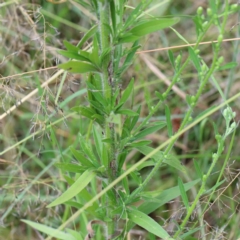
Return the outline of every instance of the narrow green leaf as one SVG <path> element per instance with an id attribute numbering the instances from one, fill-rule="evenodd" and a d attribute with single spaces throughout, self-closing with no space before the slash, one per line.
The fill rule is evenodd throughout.
<path id="1" fill-rule="evenodd" d="M 165 106 L 165 112 L 167 125 L 168 135 L 170 138 L 173 134 L 173 130 L 172 126 L 171 115 L 169 107 L 166 105 Z"/>
<path id="2" fill-rule="evenodd" d="M 160 189 L 152 191 L 141 192 L 140 195 L 141 196 L 152 198 L 152 199 L 160 195 L 163 191 L 163 189 Z"/>
<path id="3" fill-rule="evenodd" d="M 138 208 L 138 210 L 145 213 L 145 214 L 149 214 L 153 212 L 160 207 L 172 200 L 180 196 L 180 191 L 178 186 L 176 186 L 162 191 L 158 197 L 157 195 L 155 199 L 159 201 L 154 202 L 156 201 L 150 203 L 147 201 L 141 204 Z M 187 191 L 199 182 L 200 182 L 200 179 L 198 179 L 191 182 L 184 184 L 184 187 L 186 191 Z M 128 231 L 134 227 L 134 225 L 133 223 L 129 223 L 127 227 L 127 229 Z"/>
<path id="4" fill-rule="evenodd" d="M 205 227 L 204 225 L 201 227 L 195 228 L 191 230 L 189 230 L 185 233 L 181 235 L 180 234 L 180 239 L 184 239 L 187 238 L 187 240 L 198 240 L 194 238 L 188 238 L 188 237 L 193 235 L 194 233 L 199 231 L 200 230 Z"/>
<path id="5" fill-rule="evenodd" d="M 113 110 L 114 107 L 120 92 L 120 91 L 119 87 L 115 92 L 112 98 L 111 99 L 111 107 Z"/>
<path id="6" fill-rule="evenodd" d="M 61 108 L 65 106 L 69 106 L 67 104 L 73 100 L 74 99 L 85 94 L 86 92 L 86 88 L 82 88 L 84 89 L 81 89 L 77 91 L 69 96 L 59 104 L 59 108 L 60 106 Z"/>
<path id="7" fill-rule="evenodd" d="M 133 142 L 130 144 L 129 145 L 129 146 L 134 147 L 143 146 L 148 145 L 153 141 L 147 140 L 141 140 L 143 141 Z"/>
<path id="8" fill-rule="evenodd" d="M 130 175 L 132 178 L 137 184 L 138 185 L 142 184 L 142 180 L 141 176 L 138 172 L 134 171 L 130 173 Z"/>
<path id="9" fill-rule="evenodd" d="M 92 145 L 87 141 L 86 140 L 82 135 L 79 135 L 79 143 L 81 147 L 81 149 L 88 158 L 92 160 L 91 161 L 97 169 L 98 167 L 99 169 L 100 165 L 95 155 L 95 154 L 92 149 Z"/>
<path id="10" fill-rule="evenodd" d="M 22 219 L 21 221 L 27 224 L 33 228 L 50 236 L 58 239 L 67 240 L 76 240 L 76 238 L 71 235 L 57 229 L 56 229 L 46 226 L 42 224 L 36 223 L 28 220 L 24 220 Z"/>
<path id="11" fill-rule="evenodd" d="M 158 93 L 160 92 L 155 91 L 156 96 L 163 102 L 164 100 L 163 96 L 161 95 L 163 94 Z"/>
<path id="12" fill-rule="evenodd" d="M 121 139 L 125 139 L 126 137 L 130 136 L 130 129 L 131 121 L 132 117 L 127 116 L 125 120 L 122 128 Z"/>
<path id="13" fill-rule="evenodd" d="M 51 141 L 53 145 L 54 147 L 54 145 L 57 146 L 58 146 L 58 143 L 55 133 L 51 127 L 50 130 L 50 135 Z"/>
<path id="14" fill-rule="evenodd" d="M 70 150 L 75 158 L 84 166 L 90 167 L 94 167 L 93 163 L 89 159 L 85 158 L 81 152 L 76 150 L 75 148 L 71 147 L 70 146 Z"/>
<path id="15" fill-rule="evenodd" d="M 148 160 L 141 164 L 135 169 L 138 171 L 139 171 L 144 168 L 146 167 L 155 166 L 156 164 L 156 160 L 152 159 Z"/>
<path id="16" fill-rule="evenodd" d="M 91 53 L 87 51 L 79 50 L 78 53 L 84 57 L 88 59 L 90 59 L 90 55 Z"/>
<path id="17" fill-rule="evenodd" d="M 86 41 L 90 39 L 92 36 L 96 34 L 98 25 L 94 25 L 91 29 L 88 30 L 80 41 L 77 45 L 78 48 L 82 48 L 82 47 Z"/>
<path id="18" fill-rule="evenodd" d="M 111 143 L 112 141 L 112 139 L 110 138 L 106 138 L 102 139 L 102 142 L 107 143 Z"/>
<path id="19" fill-rule="evenodd" d="M 168 6 L 173 2 L 170 0 L 164 0 L 162 1 L 144 1 L 144 7 L 142 8 L 146 9 L 146 10 L 142 12 L 140 16 L 138 18 L 143 16 L 147 17 L 149 16 L 153 16 L 157 17 L 158 16 L 162 16 L 166 11 L 168 8 Z M 151 15 L 149 14 L 150 12 L 151 14 Z"/>
<path id="20" fill-rule="evenodd" d="M 96 109 L 95 110 L 101 114 L 103 116 L 105 114 L 107 114 L 105 107 L 100 103 L 98 102 L 100 101 L 89 100 L 89 102 L 90 102 L 92 107 Z"/>
<path id="21" fill-rule="evenodd" d="M 175 69 L 175 64 L 173 52 L 170 50 L 168 50 L 168 57 L 173 68 Z"/>
<path id="22" fill-rule="evenodd" d="M 116 21 L 117 14 L 116 10 L 115 1 L 110 1 L 110 10 L 112 23 L 112 27 L 114 29 L 112 29 L 114 34 L 114 36 L 117 30 L 117 19 Z"/>
<path id="23" fill-rule="evenodd" d="M 66 205 L 73 207 L 77 209 L 79 209 L 84 205 L 80 203 L 75 201 L 66 201 L 65 204 Z"/>
<path id="24" fill-rule="evenodd" d="M 224 70 L 235 68 L 238 64 L 237 62 L 230 62 L 224 65 L 219 67 L 218 69 L 219 71 Z"/>
<path id="25" fill-rule="evenodd" d="M 66 201 L 64 204 L 68 206 L 75 207 L 73 208 L 79 209 L 84 206 L 84 204 L 74 201 Z M 102 217 L 98 214 L 97 210 L 99 209 L 98 204 L 97 207 L 93 206 L 90 206 L 87 211 L 89 212 L 87 213 L 89 213 L 95 217 L 100 218 Z"/>
<path id="26" fill-rule="evenodd" d="M 180 39 L 182 40 L 187 44 L 189 44 L 187 40 L 177 31 L 173 28 L 171 26 L 171 28 Z"/>
<path id="27" fill-rule="evenodd" d="M 115 192 L 113 189 L 110 189 L 107 193 L 108 196 L 112 202 L 112 203 L 116 203 L 116 199 Z M 107 187 L 107 183 L 103 181 L 102 182 L 103 188 L 106 188 Z M 109 220 L 111 220 L 110 218 Z M 105 209 L 105 206 L 104 207 Z"/>
<path id="28" fill-rule="evenodd" d="M 77 107 L 73 107 L 71 110 L 78 112 L 79 114 L 88 118 L 91 120 L 94 120 L 100 124 L 100 125 L 103 124 L 104 120 L 104 117 L 101 115 L 97 114 L 93 108 L 91 108 L 83 106 L 75 106 Z"/>
<path id="29" fill-rule="evenodd" d="M 129 127 L 129 131 L 132 131 L 135 126 L 137 123 L 140 115 L 141 109 L 141 105 L 140 105 L 137 111 L 138 115 L 132 118 L 131 125 Z"/>
<path id="30" fill-rule="evenodd" d="M 93 115 L 93 120 L 97 122 L 100 126 L 103 126 L 104 122 L 104 117 L 98 114 L 94 114 L 96 115 Z"/>
<path id="31" fill-rule="evenodd" d="M 225 182 L 226 182 L 226 179 L 222 180 L 221 182 L 215 183 L 215 185 L 211 188 L 205 191 L 204 194 L 209 194 L 213 192 L 215 192 L 215 190 Z"/>
<path id="32" fill-rule="evenodd" d="M 187 195 L 185 190 L 184 185 L 181 179 L 181 178 L 178 177 L 178 185 L 182 199 L 185 206 L 188 211 L 189 208 L 189 204 Z"/>
<path id="33" fill-rule="evenodd" d="M 88 114 L 89 119 L 93 114 L 97 113 L 95 111 L 88 107 L 82 106 L 76 106 L 72 108 L 71 109 L 71 110 L 76 112 L 80 113 L 83 111 L 81 110 L 85 110 L 89 113 Z"/>
<path id="34" fill-rule="evenodd" d="M 123 213 L 125 210 L 124 206 L 120 205 L 112 211 L 111 212 L 112 216 L 115 215 L 120 215 L 125 213 Z M 112 238 L 115 240 L 116 240 L 116 238 Z M 123 220 L 123 215 L 122 218 Z"/>
<path id="35" fill-rule="evenodd" d="M 106 30 L 109 30 L 105 32 L 108 34 L 107 35 L 113 36 L 112 26 L 111 28 L 110 23 L 105 22 L 105 23 L 102 24 L 104 25 Z"/>
<path id="36" fill-rule="evenodd" d="M 96 35 L 93 40 L 93 43 L 92 52 L 91 52 L 89 57 L 91 61 L 94 65 L 99 67 L 100 65 L 99 50 L 98 43 Z"/>
<path id="37" fill-rule="evenodd" d="M 136 112 L 129 109 L 121 109 L 116 112 L 114 113 L 119 114 L 130 116 L 136 116 L 139 114 L 137 113 Z"/>
<path id="38" fill-rule="evenodd" d="M 186 173 L 186 168 L 182 165 L 180 161 L 176 156 L 169 154 L 166 156 L 165 157 L 164 163 L 165 163 L 175 168 L 175 169 L 179 169 L 178 170 L 183 172 Z"/>
<path id="39" fill-rule="evenodd" d="M 143 212 L 133 209 L 128 209 L 128 218 L 136 224 L 147 230 L 147 231 L 152 233 L 157 236 L 164 239 L 170 239 L 170 235 L 155 221 Z"/>
<path id="40" fill-rule="evenodd" d="M 198 72 L 201 72 L 201 68 L 200 61 L 197 55 L 191 46 L 190 48 L 189 46 L 188 50 L 190 58 Z"/>
<path id="41" fill-rule="evenodd" d="M 69 187 L 63 194 L 48 205 L 47 206 L 48 208 L 62 204 L 75 196 L 79 193 L 80 193 L 82 189 L 84 189 L 95 176 L 96 175 L 95 173 L 88 170 L 87 170 L 76 180 L 74 184 Z"/>
<path id="42" fill-rule="evenodd" d="M 180 196 L 180 191 L 178 186 L 176 186 L 163 191 L 161 192 L 159 196 L 155 197 L 161 202 L 157 203 L 153 203 L 149 204 L 149 202 L 146 202 L 142 204 L 138 207 L 139 210 L 147 214 L 149 214 L 151 213 L 168 202 Z M 184 188 L 186 192 L 187 191 L 199 182 L 200 182 L 200 179 L 198 179 L 191 182 L 184 184 Z"/>
<path id="43" fill-rule="evenodd" d="M 153 203 L 161 203 L 161 201 L 160 201 L 156 198 L 154 198 L 150 196 L 146 196 L 143 194 L 138 194 L 142 197 L 140 198 L 146 202 Z"/>
<path id="44" fill-rule="evenodd" d="M 160 122 L 155 126 L 147 127 L 147 128 L 141 131 L 133 137 L 136 139 L 139 139 L 144 137 L 161 129 L 166 126 L 166 122 Z"/>
<path id="45" fill-rule="evenodd" d="M 90 59 L 86 58 L 86 57 L 81 55 L 76 52 L 71 51 L 59 50 L 58 49 L 58 53 L 62 55 L 71 59 L 79 60 L 82 61 L 91 62 Z"/>
<path id="46" fill-rule="evenodd" d="M 66 231 L 70 234 L 77 240 L 84 240 L 80 233 L 77 231 L 70 229 L 66 229 Z"/>
<path id="47" fill-rule="evenodd" d="M 96 72 L 100 72 L 99 69 L 90 63 L 86 62 L 74 61 L 71 61 L 58 65 L 58 67 L 63 69 L 69 72 L 74 73 L 79 73 Z"/>
<path id="48" fill-rule="evenodd" d="M 129 184 L 127 176 L 122 180 L 122 185 L 127 195 L 131 194 L 130 193 L 129 186 Z"/>
<path id="49" fill-rule="evenodd" d="M 91 83 L 94 82 L 95 78 L 95 74 L 94 73 L 90 73 L 89 72 L 87 81 Z M 89 102 L 90 101 L 94 99 L 93 94 L 93 92 L 92 92 L 86 88 L 87 90 L 87 94 Z"/>
<path id="50" fill-rule="evenodd" d="M 194 159 L 194 161 L 193 159 L 195 169 L 199 178 L 202 179 L 203 175 L 203 174 L 199 166 L 198 162 Z"/>
<path id="51" fill-rule="evenodd" d="M 87 86 L 90 92 L 91 90 L 93 93 L 94 98 L 105 108 L 107 108 L 109 104 L 102 94 L 102 92 L 98 89 L 91 83 L 88 81 L 86 81 Z"/>
<path id="52" fill-rule="evenodd" d="M 64 174 L 63 175 L 63 176 L 66 181 L 69 185 L 72 185 L 75 181 L 71 178 L 68 176 Z"/>
<path id="53" fill-rule="evenodd" d="M 203 32 L 202 24 L 201 21 L 202 21 L 200 17 L 201 16 L 196 15 L 198 16 L 196 16 L 192 18 L 194 23 L 195 23 L 195 25 L 197 36 L 199 36 L 201 32 Z"/>
<path id="54" fill-rule="evenodd" d="M 130 33 L 129 33 L 122 35 L 121 38 L 118 39 L 118 44 L 127 43 L 135 42 L 135 41 L 139 40 L 140 36 L 137 36 Z"/>
<path id="55" fill-rule="evenodd" d="M 131 24 L 133 24 L 134 21 L 136 21 L 136 19 L 142 11 L 141 12 L 143 4 L 141 1 L 141 4 L 140 2 L 136 8 L 135 6 L 135 8 L 130 14 L 126 20 L 124 26 L 123 25 L 123 30 L 127 29 Z"/>
<path id="56" fill-rule="evenodd" d="M 186 101 L 189 107 L 191 107 L 192 102 L 191 97 L 191 95 L 186 95 Z"/>
<path id="57" fill-rule="evenodd" d="M 101 160 L 102 164 L 106 167 L 104 168 L 107 168 L 109 167 L 109 165 L 108 150 L 107 145 L 103 143 L 102 146 L 102 160 L 101 158 L 102 162 Z M 111 139 L 110 140 L 111 142 Z"/>
<path id="58" fill-rule="evenodd" d="M 140 46 L 139 44 L 138 46 L 138 41 L 136 41 L 133 45 L 126 57 L 126 58 L 121 68 L 120 67 L 117 74 L 119 75 L 119 76 L 123 74 L 129 67 L 132 63 L 132 60 L 137 50 Z"/>
<path id="59" fill-rule="evenodd" d="M 121 105 L 123 105 L 127 100 L 133 91 L 134 85 L 134 79 L 132 78 L 124 92 L 119 102 L 118 106 Z M 118 108 L 117 106 L 116 108 Z"/>
<path id="60" fill-rule="evenodd" d="M 151 20 L 146 20 L 142 22 L 140 22 L 137 26 L 133 27 L 130 31 L 130 33 L 136 36 L 143 36 L 157 31 L 171 26 L 175 24 L 179 21 L 179 18 L 161 18 L 163 19 L 155 20 L 157 19 Z"/>
<path id="61" fill-rule="evenodd" d="M 212 12 L 217 14 L 218 10 L 218 5 L 217 7 L 216 1 L 210 1 L 209 3 L 212 11 L 214 11 Z"/>
<path id="62" fill-rule="evenodd" d="M 68 163 L 55 163 L 54 165 L 58 168 L 62 170 L 63 172 L 68 171 L 68 172 L 81 173 L 85 171 L 86 169 L 87 171 L 87 167 L 85 166 L 80 166 L 76 164 Z"/>
<path id="63" fill-rule="evenodd" d="M 123 202 L 128 198 L 128 194 L 126 194 L 126 192 L 122 190 L 120 190 L 119 192 L 118 190 L 120 197 L 121 195 L 121 197 L 123 201 Z M 125 206 L 123 205 L 123 207 L 127 207 Z M 126 210 L 126 209 L 125 208 L 125 210 Z"/>
<path id="64" fill-rule="evenodd" d="M 93 132 L 94 140 L 97 152 L 100 159 L 101 159 L 102 155 L 102 142 L 101 137 L 99 133 L 99 131 L 97 131 L 96 126 L 93 126 Z"/>
<path id="65" fill-rule="evenodd" d="M 169 154 L 169 155 L 166 156 L 165 157 L 163 152 L 157 152 L 151 157 L 156 161 L 164 160 L 163 161 L 163 163 L 167 164 L 175 168 L 180 171 L 185 172 L 187 172 L 186 171 L 185 167 L 181 165 L 180 161 L 175 157 Z M 153 151 L 155 149 L 147 146 L 137 146 L 139 147 L 134 147 L 139 150 L 142 154 L 147 155 Z M 141 166 L 140 164 L 139 169 Z"/>
<path id="66" fill-rule="evenodd" d="M 108 58 L 110 53 L 112 49 L 113 48 L 108 47 L 110 48 L 105 48 L 101 54 L 100 57 L 100 63 L 102 64 L 106 59 L 107 58 Z"/>
<path id="67" fill-rule="evenodd" d="M 118 172 L 121 173 L 122 168 L 127 156 L 128 152 L 129 151 L 123 150 L 118 156 Z"/>
<path id="68" fill-rule="evenodd" d="M 67 50 L 71 52 L 78 52 L 79 50 L 80 49 L 76 46 L 65 40 L 64 39 L 63 43 Z"/>

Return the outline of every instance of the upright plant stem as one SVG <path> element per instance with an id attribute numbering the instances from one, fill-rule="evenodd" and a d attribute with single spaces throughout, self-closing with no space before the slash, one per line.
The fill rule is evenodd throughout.
<path id="1" fill-rule="evenodd" d="M 100 49 L 102 53 L 107 49 L 112 46 L 112 38 L 111 38 L 108 26 L 110 25 L 110 4 L 108 0 L 98 2 L 99 18 L 99 25 L 100 45 Z M 108 184 L 115 180 L 116 176 L 116 171 L 117 167 L 116 165 L 115 134 L 115 128 L 114 123 L 107 121 L 108 116 L 107 115 L 104 127 L 104 134 L 106 138 L 112 140 L 107 144 L 109 145 L 108 150 L 109 148 L 108 156 L 109 154 L 108 173 Z M 110 71 L 111 66 L 111 62 L 113 51 L 110 51 L 109 56 L 107 56 L 102 66 L 101 82 L 103 95 L 107 101 L 111 101 L 112 95 L 114 90 L 112 82 L 111 69 Z M 117 227 L 115 218 L 112 213 L 112 209 L 111 205 L 114 204 L 110 198 L 107 198 L 107 213 L 106 220 L 107 224 L 106 239 L 110 239 L 115 232 Z"/>
<path id="2" fill-rule="evenodd" d="M 100 44 L 101 52 L 102 52 L 108 48 L 110 46 L 111 42 L 110 43 L 111 40 L 109 36 L 109 30 L 107 27 L 107 25 L 109 25 L 110 18 L 109 20 L 109 4 L 107 0 L 103 3 L 100 0 L 98 4 L 99 4 L 99 28 L 100 40 Z M 111 89 L 109 85 L 108 72 L 109 58 L 105 61 L 103 62 L 102 71 L 102 76 L 101 74 L 102 81 L 102 85 L 103 95 L 105 96 L 106 100 L 110 100 L 111 96 Z"/>

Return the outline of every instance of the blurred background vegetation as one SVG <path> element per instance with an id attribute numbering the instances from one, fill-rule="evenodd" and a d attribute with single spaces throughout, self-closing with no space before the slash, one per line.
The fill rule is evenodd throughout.
<path id="1" fill-rule="evenodd" d="M 46 205 L 62 192 L 67 186 L 62 174 L 54 165 L 55 162 L 70 160 L 71 156 L 63 153 L 69 146 L 74 144 L 77 132 L 87 134 L 87 122 L 78 115 L 66 118 L 71 108 L 79 103 L 84 104 L 85 98 L 81 91 L 76 98 L 70 99 L 73 94 L 85 89 L 84 76 L 79 74 L 68 74 L 62 86 L 60 78 L 52 82 L 45 88 L 40 88 L 41 84 L 48 80 L 57 70 L 56 65 L 67 60 L 57 53 L 57 49 L 63 49 L 63 39 L 76 44 L 92 23 L 96 21 L 95 17 L 76 1 L 71 0 L 56 4 L 50 1 L 21 0 L 23 1 L 0 0 L 0 103 L 0 116 L 8 112 L 7 116 L 1 117 L 0 150 L 3 153 L 0 158 L 0 239 L 43 239 L 38 232 L 22 223 L 20 219 L 28 219 L 55 227 L 68 218 L 74 210 L 59 206 L 53 209 L 45 209 Z M 176 57 L 181 51 L 184 59 L 188 53 L 186 48 L 179 47 L 186 43 L 175 34 L 170 28 L 144 38 L 141 42 L 142 50 L 156 50 L 148 53 L 138 53 L 132 66 L 122 79 L 123 88 L 133 75 L 135 79 L 135 97 L 128 103 L 135 106 L 142 105 L 141 120 L 146 116 L 150 108 L 157 100 L 154 93 L 156 91 L 163 93 L 171 81 L 174 71 L 168 59 L 167 50 L 157 50 L 160 48 L 180 46 L 172 51 Z M 155 176 L 148 190 L 161 189 L 176 185 L 179 174 L 186 182 L 198 178 L 193 168 L 193 159 L 197 160 L 203 172 L 207 172 L 212 153 L 216 150 L 216 141 L 212 121 L 216 123 L 220 132 L 224 125 L 218 112 L 181 136 L 172 152 L 188 168 L 187 175 L 168 167 L 161 168 L 161 173 Z M 239 131 L 237 130 L 233 149 L 224 174 L 225 182 L 213 196 L 216 201 L 206 213 L 204 219 L 207 226 L 206 239 L 235 239 L 240 236 L 239 221 L 239 170 L 240 164 Z M 182 18 L 174 28 L 190 43 L 194 43 L 196 37 L 193 18 L 199 5 L 206 9 L 209 4 L 206 0 L 193 1 L 168 0 L 159 8 L 159 1 L 152 2 L 154 16 L 173 15 Z M 190 65 L 167 100 L 171 110 L 174 130 L 178 129 L 183 115 L 188 107 L 185 100 L 187 94 L 195 93 L 199 83 L 197 74 Z M 185 210 L 180 198 L 163 206 L 151 216 L 165 227 L 169 232 L 173 231 L 172 221 L 178 222 Z M 230 70 L 216 72 L 215 77 L 227 99 L 240 90 L 239 67 Z M 223 100 L 213 83 L 210 80 L 193 115 L 196 115 L 214 105 L 220 104 Z M 239 46 L 238 41 L 223 42 L 222 53 L 226 63 L 233 61 L 239 62 Z M 235 14 L 229 17 L 224 39 L 239 37 L 239 16 Z M 212 58 L 212 44 L 202 44 L 200 54 L 208 64 Z M 167 132 L 163 131 L 161 133 L 148 136 L 156 147 L 167 139 Z M 207 185 L 209 189 L 213 186 L 224 161 L 224 154 Z M 31 97 L 9 114 L 9 109 L 36 89 L 37 93 Z M 217 30 L 213 27 L 206 35 L 204 41 L 214 41 L 217 37 Z M 129 156 L 129 164 L 136 162 L 143 156 L 133 151 Z M 239 100 L 230 105 L 237 114 L 236 121 L 240 118 Z M 163 106 L 153 119 L 165 120 Z M 46 125 L 59 119 L 63 120 L 46 130 Z M 133 239 L 139 239 L 138 234 L 145 233 L 141 229 L 133 234 Z M 134 7 L 139 1 L 130 0 L 127 5 Z M 189 198 L 193 199 L 197 189 L 193 189 L 189 194 Z M 150 169 L 142 171 L 143 177 L 147 175 Z M 135 182 L 130 182 L 132 189 L 136 187 Z M 202 204 L 206 201 L 207 196 L 201 199 Z M 192 216 L 191 221 L 196 222 L 196 216 Z M 156 239 L 149 235 L 146 239 Z M 57 100 L 59 88 L 61 92 Z M 41 132 L 33 136 L 37 131 Z"/>

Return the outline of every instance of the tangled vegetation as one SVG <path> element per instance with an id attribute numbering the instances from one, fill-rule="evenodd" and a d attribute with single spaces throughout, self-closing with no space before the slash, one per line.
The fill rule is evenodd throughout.
<path id="1" fill-rule="evenodd" d="M 140 1 L 112 0 L 71 0 L 25 1 L 9 0 L 0 2 L 1 21 L 0 40 L 2 46 L 0 70 L 1 90 L 1 130 L 0 169 L 0 239 L 61 239 L 66 240 L 109 239 L 236 239 L 240 238 L 240 231 L 238 227 L 239 213 L 239 178 L 238 119 L 239 113 L 238 48 L 238 4 L 227 0 L 201 1 L 164 1 L 144 0 Z"/>

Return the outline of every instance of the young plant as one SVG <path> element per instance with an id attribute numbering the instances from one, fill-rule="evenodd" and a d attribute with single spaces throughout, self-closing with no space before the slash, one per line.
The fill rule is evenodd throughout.
<path id="1" fill-rule="evenodd" d="M 223 150 L 224 139 L 235 129 L 236 125 L 229 125 L 233 117 L 233 113 L 227 120 L 227 130 L 224 136 L 216 135 L 219 150 L 213 156 L 213 162 L 207 174 L 203 175 L 197 166 L 196 168 L 202 177 L 194 181 L 184 184 L 179 177 L 178 186 L 160 192 L 156 191 L 146 192 L 145 188 L 163 163 L 183 172 L 185 168 L 180 164 L 179 160 L 171 155 L 171 151 L 178 137 L 185 131 L 186 126 L 193 122 L 192 114 L 207 83 L 217 69 L 218 70 L 223 60 L 219 55 L 227 17 L 235 7 L 230 8 L 226 0 L 222 21 L 218 20 L 219 3 L 214 1 L 207 13 L 207 20 L 200 7 L 194 20 L 197 32 L 196 46 L 188 48 L 188 56 L 183 63 L 181 54 L 174 60 L 173 53 L 169 50 L 169 57 L 175 72 L 170 85 L 164 93 L 155 92 L 159 102 L 150 109 L 149 115 L 139 124 L 139 119 L 141 107 L 129 108 L 126 103 L 134 93 L 134 79 L 125 79 L 121 77 L 131 64 L 136 51 L 140 48 L 139 41 L 142 37 L 162 29 L 172 26 L 178 22 L 179 18 L 170 17 L 166 18 L 155 18 L 145 11 L 152 1 L 142 1 L 129 13 L 127 1 L 91 0 L 93 1 L 78 1 L 96 16 L 97 21 L 82 38 L 76 46 L 67 41 L 63 42 L 67 50 L 59 50 L 59 53 L 71 59 L 67 62 L 59 65 L 59 67 L 71 73 L 85 74 L 85 81 L 87 89 L 86 105 L 73 106 L 72 110 L 78 113 L 88 121 L 88 128 L 86 133 L 76 133 L 79 145 L 70 147 L 71 154 L 78 162 L 77 164 L 69 163 L 59 163 L 55 165 L 65 172 L 70 172 L 64 177 L 70 186 L 60 197 L 58 197 L 46 207 L 53 207 L 63 204 L 79 209 L 73 216 L 74 220 L 81 213 L 91 221 L 84 223 L 85 229 L 80 233 L 75 230 L 67 229 L 67 233 L 60 230 L 64 227 L 57 230 L 25 220 L 25 222 L 50 236 L 62 239 L 92 239 L 96 235 L 97 239 L 126 239 L 127 233 L 136 225 L 140 226 L 161 239 L 176 239 L 180 237 L 188 220 L 200 198 L 205 193 L 205 184 Z M 174 135 L 171 119 L 171 113 L 166 101 L 173 86 L 180 81 L 182 73 L 191 61 L 199 76 L 199 86 L 195 94 L 186 98 L 188 109 L 178 131 Z M 160 225 L 148 215 L 164 204 L 178 196 L 182 197 L 186 210 L 186 216 L 173 237 Z M 213 45 L 213 57 L 212 64 L 208 67 L 200 56 L 199 45 L 205 34 L 214 23 L 220 31 L 217 43 Z M 143 139 L 148 135 L 158 131 L 167 126 L 169 140 L 157 149 L 148 146 L 151 142 Z M 128 154 L 134 149 L 147 156 L 131 168 L 126 169 L 126 161 Z M 195 201 L 191 204 L 185 192 L 201 180 L 202 184 Z M 165 105 L 166 121 L 148 122 L 161 105 Z M 138 172 L 146 166 L 154 167 L 144 180 Z M 131 191 L 128 183 L 129 177 L 139 184 L 135 190 Z M 138 207 L 134 204 L 140 200 L 144 201 Z M 229 116 L 230 108 L 224 114 Z M 185 39 L 173 29 L 181 39 Z M 125 89 L 121 89 L 121 85 L 127 85 Z M 196 118 L 195 124 L 200 121 Z"/>
<path id="2" fill-rule="evenodd" d="M 122 174 L 125 161 L 128 153 L 134 148 L 143 148 L 143 146 L 149 144 L 149 141 L 141 141 L 145 136 L 158 130 L 165 126 L 165 122 L 157 122 L 153 124 L 144 124 L 138 131 L 136 127 L 141 109 L 129 109 L 124 105 L 133 93 L 134 85 L 134 79 L 130 80 L 125 90 L 121 93 L 120 85 L 124 84 L 121 77 L 131 64 L 135 53 L 139 47 L 138 41 L 141 37 L 161 29 L 171 26 L 180 20 L 177 18 L 158 18 L 142 16 L 150 1 L 142 1 L 129 15 L 123 22 L 125 10 L 125 1 L 93 1 L 86 6 L 97 15 L 98 20 L 98 24 L 91 27 L 90 29 L 76 46 L 70 43 L 65 41 L 64 44 L 67 50 L 62 50 L 58 52 L 65 56 L 72 59 L 66 63 L 60 64 L 59 67 L 71 73 L 88 73 L 86 84 L 88 92 L 87 100 L 89 104 L 86 106 L 77 106 L 72 109 L 88 119 L 89 119 L 93 138 L 93 143 L 86 141 L 85 137 L 78 134 L 80 149 L 71 148 L 72 154 L 79 162 L 80 166 L 76 166 L 80 174 L 71 185 L 70 188 L 47 207 L 53 207 L 60 204 L 67 203 L 73 206 L 73 202 L 68 202 L 74 197 L 78 195 L 92 181 L 96 178 L 100 180 L 99 183 L 103 189 L 111 183 Z M 123 184 L 114 187 L 93 206 L 90 211 L 98 222 L 94 224 L 104 225 L 104 233 L 105 239 L 112 239 L 116 237 L 124 237 L 126 233 L 126 228 L 120 230 L 118 226 L 121 219 L 132 218 L 139 212 L 130 208 L 133 202 L 137 201 L 136 197 L 130 200 L 129 196 L 130 192 L 126 177 Z M 57 165 L 66 170 L 74 169 L 73 164 Z M 89 48 L 84 50 L 85 43 L 92 38 L 92 44 Z M 160 231 L 157 235 L 161 237 L 161 231 L 167 236 L 169 235 L 159 226 Z M 91 231 L 87 233 L 88 238 L 92 237 Z M 137 172 L 131 174 L 138 179 Z M 145 218 L 149 220 L 151 219 L 144 214 Z M 131 45 L 126 46 L 125 43 L 131 43 Z"/>

